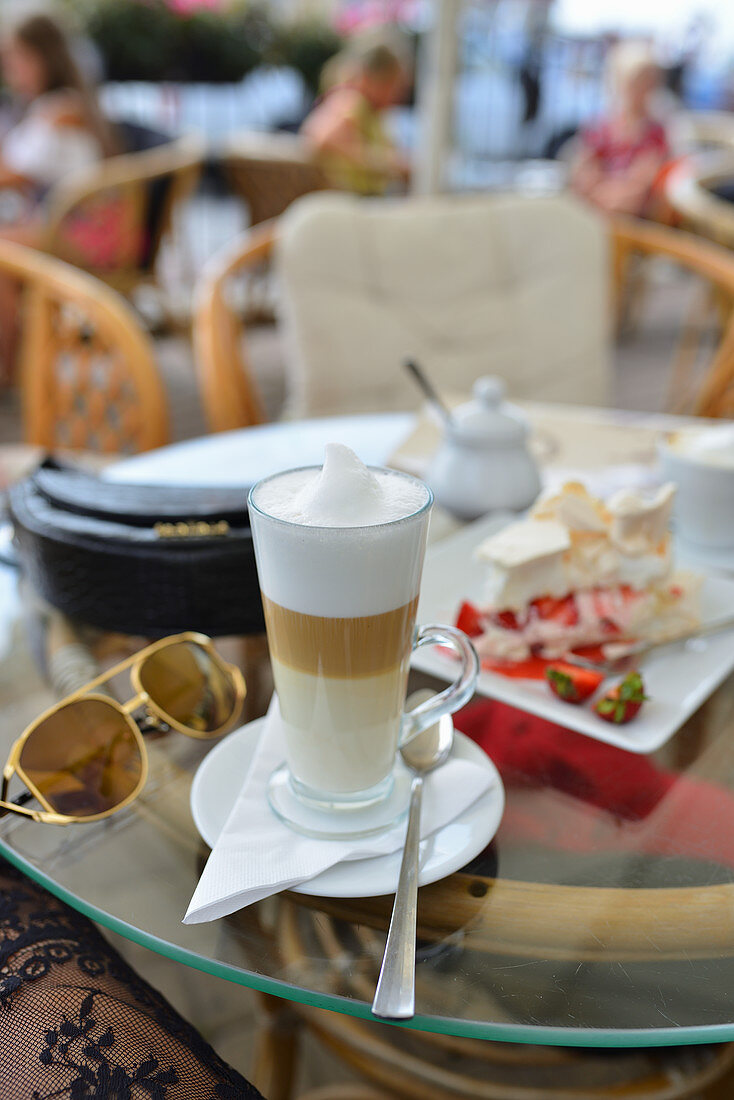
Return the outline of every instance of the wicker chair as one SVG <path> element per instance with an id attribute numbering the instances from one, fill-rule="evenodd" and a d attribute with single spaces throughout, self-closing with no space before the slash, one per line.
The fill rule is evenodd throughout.
<path id="1" fill-rule="evenodd" d="M 613 256 L 616 299 L 618 304 L 623 301 L 631 261 L 637 256 L 663 257 L 703 280 L 706 301 L 716 313 L 719 336 L 702 377 L 698 378 L 695 369 L 702 319 L 693 315 L 684 322 L 670 376 L 668 406 L 670 411 L 687 412 L 706 417 L 731 417 L 734 413 L 734 257 L 729 250 L 688 233 L 648 223 L 621 219 L 614 224 L 613 237 L 614 245 Z"/>
<path id="2" fill-rule="evenodd" d="M 730 1094 L 715 1091 L 720 1079 L 734 1068 L 734 1044 L 693 1048 L 615 1050 L 612 1058 L 608 1050 L 519 1045 L 415 1031 L 300 1005 L 286 1004 L 268 996 L 254 1075 L 255 1082 L 270 1100 L 289 1100 L 299 1029 L 316 1038 L 368 1084 L 332 1086 L 312 1090 L 299 1100 L 337 1100 L 338 1096 L 360 1100 L 604 1100 L 627 1096 L 631 1100 L 702 1100 Z M 309 915 L 295 904 L 282 907 L 277 937 L 284 961 L 292 975 L 309 966 L 312 935 L 333 959 L 349 959 L 354 928 L 329 915 L 328 902 Z M 375 959 L 374 972 L 341 967 L 344 985 L 338 992 L 368 1003 L 373 995 L 383 940 L 373 927 L 378 922 L 383 930 L 389 919 L 389 899 L 376 899 L 367 905 L 357 933 Z M 508 912 L 509 923 L 517 925 L 517 907 Z"/>
<path id="3" fill-rule="evenodd" d="M 280 216 L 294 200 L 305 194 L 327 188 L 328 184 L 321 170 L 313 161 L 307 146 L 301 137 L 291 134 L 242 133 L 231 136 L 220 150 L 219 161 L 226 180 L 234 194 L 243 200 L 247 207 L 251 226 Z"/>
<path id="4" fill-rule="evenodd" d="M 89 272 L 127 296 L 143 285 L 157 286 L 157 264 L 162 244 L 172 230 L 175 212 L 195 188 L 203 163 L 204 145 L 197 137 L 185 137 L 144 151 L 120 155 L 68 174 L 47 196 L 45 233 L 41 245 L 45 251 Z"/>
<path id="5" fill-rule="evenodd" d="M 269 258 L 272 247 L 272 229 L 267 223 L 247 235 L 247 244 L 244 252 L 241 239 L 215 255 L 206 266 L 195 290 L 193 338 L 199 388 L 208 426 L 211 431 L 224 431 L 262 423 L 265 418 L 263 402 L 249 365 L 243 338 L 244 325 L 240 313 L 229 301 L 228 286 L 231 278 L 242 270 L 255 271 Z"/>
<path id="6" fill-rule="evenodd" d="M 143 451 L 168 443 L 168 418 L 165 392 L 157 371 L 150 341 L 127 304 L 112 289 L 65 263 L 15 243 L 0 241 L 0 272 L 21 284 L 24 300 L 21 315 L 20 379 L 25 440 L 32 444 L 112 453 Z"/>
<path id="7" fill-rule="evenodd" d="M 700 277 L 716 297 L 721 335 L 701 381 L 694 374 L 693 328 L 684 325 L 678 357 L 671 371 L 669 404 L 679 411 L 690 411 L 702 416 L 731 416 L 734 411 L 734 257 L 724 249 L 680 231 L 633 219 L 617 219 L 609 225 L 611 272 L 606 280 L 620 305 L 626 298 L 632 260 L 637 256 L 663 256 Z M 262 402 L 250 366 L 242 314 L 230 303 L 226 287 L 233 276 L 258 270 L 272 254 L 280 227 L 271 222 L 255 228 L 210 261 L 197 287 L 194 333 L 199 383 L 209 428 L 217 432 L 262 422 Z M 297 391 L 290 410 L 296 415 L 319 415 L 355 409 L 325 408 L 308 395 L 324 390 L 333 400 L 335 391 L 319 375 L 323 369 L 324 350 L 322 345 L 299 344 L 297 362 L 288 363 L 290 385 Z M 321 318 L 322 329 L 326 324 L 344 330 L 345 340 L 362 349 L 375 349 L 364 327 L 355 329 L 353 312 L 348 317 L 336 309 L 332 319 Z M 456 376 L 441 377 L 442 346 L 433 351 L 437 364 L 429 363 L 440 384 L 457 390 Z M 292 302 L 311 291 L 310 285 L 300 285 L 292 277 L 288 288 Z M 366 298 L 360 309 L 371 317 L 372 329 L 380 328 L 379 310 L 369 311 L 373 300 Z M 514 373 L 512 379 L 515 396 L 539 396 L 523 389 L 521 375 Z M 397 343 L 389 352 L 389 362 L 399 363 L 407 349 Z M 371 383 L 370 372 L 361 372 L 360 383 L 363 389 Z M 384 392 L 377 396 L 384 408 L 391 407 Z M 349 366 L 349 356 L 341 356 L 344 372 Z M 387 356 L 382 340 L 380 356 Z M 605 333 L 597 337 L 603 346 Z M 563 399 L 558 390 L 555 399 Z"/>

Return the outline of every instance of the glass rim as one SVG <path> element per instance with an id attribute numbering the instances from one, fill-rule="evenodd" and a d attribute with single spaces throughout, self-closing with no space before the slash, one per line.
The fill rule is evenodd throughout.
<path id="1" fill-rule="evenodd" d="M 426 494 L 426 500 L 419 507 L 405 515 L 377 523 L 348 525 L 325 525 L 309 524 L 287 519 L 273 515 L 259 506 L 254 499 L 254 494 L 265 484 L 278 478 L 306 471 L 321 471 L 324 465 L 311 464 L 311 465 L 295 467 L 273 473 L 258 480 L 249 490 L 247 500 L 248 510 L 253 511 L 267 520 L 285 527 L 318 532 L 360 532 L 384 529 L 416 519 L 431 509 L 434 502 L 434 495 L 427 483 L 409 473 L 387 467 L 370 465 L 365 467 L 372 472 L 382 473 L 411 481 L 420 485 Z"/>

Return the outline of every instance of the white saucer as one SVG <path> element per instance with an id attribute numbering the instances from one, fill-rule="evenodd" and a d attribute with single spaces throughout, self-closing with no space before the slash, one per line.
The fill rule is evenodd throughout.
<path id="1" fill-rule="evenodd" d="M 494 777 L 493 785 L 456 819 L 421 842 L 421 867 L 418 884 L 426 885 L 450 875 L 465 865 L 485 848 L 497 831 L 504 809 L 505 798 L 502 781 L 493 763 L 475 743 L 456 731 L 453 752 L 458 758 L 473 761 L 488 770 Z M 234 804 L 251 761 L 264 719 L 259 719 L 230 734 L 207 754 L 196 772 L 190 793 L 190 805 L 195 824 L 201 836 L 210 847 L 214 846 Z M 348 898 L 377 896 L 393 893 L 397 884 L 402 852 L 398 850 L 388 855 L 337 864 L 300 886 L 298 892 L 309 895 Z"/>

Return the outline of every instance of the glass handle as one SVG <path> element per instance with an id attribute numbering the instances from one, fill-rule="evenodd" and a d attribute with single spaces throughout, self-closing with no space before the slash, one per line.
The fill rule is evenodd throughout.
<path id="1" fill-rule="evenodd" d="M 475 649 L 469 638 L 461 631 L 454 627 L 439 625 L 427 625 L 417 629 L 413 646 L 414 650 L 426 645 L 447 645 L 456 650 L 461 662 L 461 670 L 459 676 L 449 687 L 403 716 L 401 735 L 401 745 L 405 744 L 437 722 L 445 715 L 454 713 L 466 704 L 474 693 L 479 670 L 479 660 Z"/>

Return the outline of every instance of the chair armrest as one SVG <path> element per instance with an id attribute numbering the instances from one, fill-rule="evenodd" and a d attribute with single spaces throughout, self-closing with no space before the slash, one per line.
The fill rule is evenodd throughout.
<path id="1" fill-rule="evenodd" d="M 655 256 L 664 256 L 699 275 L 729 297 L 734 300 L 734 256 L 728 249 L 684 231 L 670 228 L 651 222 L 619 216 L 611 220 L 611 238 L 615 268 L 624 267 L 628 258 L 634 253 Z"/>
<path id="2" fill-rule="evenodd" d="M 256 269 L 271 257 L 276 238 L 276 223 L 271 221 L 261 223 L 214 256 L 205 266 L 194 293 L 193 338 L 197 374 L 209 429 L 213 431 L 229 430 L 261 423 L 265 420 L 264 406 L 250 368 L 244 325 L 227 300 L 225 289 L 229 277 Z"/>
<path id="3" fill-rule="evenodd" d="M 121 154 L 75 170 L 64 176 L 50 191 L 45 201 L 46 215 L 44 249 L 52 252 L 62 223 L 73 209 L 98 193 L 119 188 L 132 190 L 164 175 L 185 172 L 199 173 L 204 161 L 205 149 L 203 142 L 198 137 L 185 137 L 142 152 Z"/>

